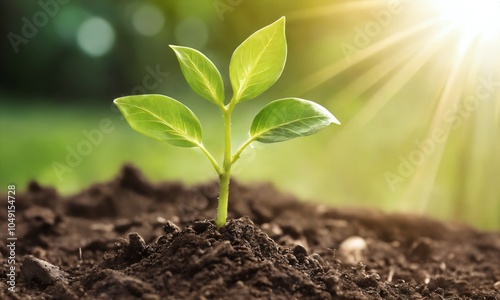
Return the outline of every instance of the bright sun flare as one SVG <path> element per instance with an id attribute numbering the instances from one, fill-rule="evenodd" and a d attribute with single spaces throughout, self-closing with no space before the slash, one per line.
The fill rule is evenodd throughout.
<path id="1" fill-rule="evenodd" d="M 481 35 L 490 38 L 500 33 L 500 0 L 429 0 L 430 3 L 440 10 L 440 12 L 444 18 L 450 21 L 457 27 L 459 27 L 468 35 L 476 36 Z"/>
<path id="2" fill-rule="evenodd" d="M 350 102 L 337 99 L 363 99 L 363 105 L 352 117 L 339 135 L 330 142 L 334 150 L 344 137 L 369 130 L 371 121 L 384 114 L 396 113 L 396 105 L 404 110 L 393 121 L 399 122 L 406 117 L 417 119 L 413 113 L 405 112 L 410 99 L 426 110 L 421 110 L 418 133 L 422 140 L 427 140 L 438 130 L 446 133 L 446 140 L 439 144 L 423 163 L 416 167 L 403 190 L 403 196 L 397 198 L 400 203 L 416 209 L 431 209 L 443 204 L 431 202 L 447 193 L 451 202 L 455 198 L 472 206 L 479 198 L 485 203 L 498 203 L 498 186 L 490 186 L 488 179 L 499 175 L 500 123 L 500 48 L 500 0 L 345 0 L 333 1 L 323 0 L 324 5 L 298 11 L 294 16 L 296 21 L 321 19 L 326 25 L 332 19 L 332 29 L 342 25 L 342 20 L 346 20 L 345 33 L 339 37 L 332 34 L 332 42 L 319 41 L 317 45 L 344 53 L 344 58 L 334 60 L 311 73 L 294 86 L 296 93 L 305 93 L 331 82 L 338 76 L 345 82 L 338 91 L 332 92 L 331 101 L 339 105 Z M 443 175 L 451 172 L 461 173 L 460 179 L 451 180 Z M 414 134 L 416 127 L 409 126 L 402 131 Z M 456 216 L 466 216 L 467 212 L 456 210 Z M 411 96 L 414 91 L 421 91 L 422 97 Z M 488 92 L 481 96 L 487 84 Z M 345 15 L 353 15 L 353 22 Z"/>

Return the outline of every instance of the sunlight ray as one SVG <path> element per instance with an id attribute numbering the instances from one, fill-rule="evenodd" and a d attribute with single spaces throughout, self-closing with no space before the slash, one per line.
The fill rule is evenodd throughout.
<path id="1" fill-rule="evenodd" d="M 449 76 L 442 95 L 437 103 L 437 107 L 434 116 L 431 128 L 438 125 L 442 125 L 443 120 L 441 117 L 445 110 L 453 106 L 453 99 L 456 99 L 455 102 L 458 102 L 463 94 L 464 84 L 463 86 L 464 79 L 462 78 L 461 82 L 457 83 L 459 76 L 465 77 L 467 74 L 466 70 L 460 70 L 466 67 L 464 61 L 466 57 L 467 51 L 471 49 L 471 46 L 473 42 L 473 38 L 469 38 L 467 41 L 462 41 L 460 47 L 457 52 L 456 58 L 453 64 L 453 68 L 450 72 Z M 468 49 L 465 52 L 464 49 Z M 457 86 L 453 85 L 456 84 Z"/>
<path id="2" fill-rule="evenodd" d="M 482 187 L 482 183 L 488 181 L 488 172 L 492 163 L 490 160 L 496 154 L 492 151 L 495 146 L 495 140 L 490 138 L 491 132 L 495 133 L 495 129 L 490 127 L 494 121 L 494 117 L 491 113 L 490 103 L 483 103 L 475 113 L 474 124 L 468 124 L 475 126 L 471 126 L 470 135 L 470 143 L 467 143 L 467 148 L 465 149 L 469 155 L 467 158 L 467 166 L 466 173 L 462 175 L 465 179 L 466 183 L 461 186 L 457 186 L 457 197 L 459 192 L 463 192 L 464 196 L 464 202 L 461 206 L 465 209 L 473 205 L 469 199 L 483 199 L 487 204 L 490 199 L 489 191 Z M 463 219 L 466 215 L 463 211 L 461 214 L 457 214 L 456 217 Z"/>
<path id="3" fill-rule="evenodd" d="M 494 106 L 495 106 L 493 110 L 495 115 L 494 120 L 495 118 L 495 127 L 498 128 L 500 127 L 500 99 L 497 99 L 497 101 L 495 101 Z M 496 111 L 495 109 L 496 107 Z"/>
<path id="4" fill-rule="evenodd" d="M 494 119 L 495 119 L 496 124 L 497 134 L 493 136 L 499 137 L 500 131 L 500 87 L 497 87 L 497 89 L 495 93 L 493 101 L 494 101 L 494 105 L 493 109 L 495 112 L 495 106 L 496 108 L 496 114 Z M 499 61 L 498 59 L 493 62 L 492 67 L 494 70 L 498 70 L 494 74 L 495 77 L 497 81 L 500 81 L 500 59 Z M 499 144 L 500 146 L 500 138 L 498 138 Z M 499 164 L 500 162 L 500 156 L 499 158 Z M 500 49 L 500 44 L 499 47 L 496 47 Z M 499 172 L 500 174 L 500 170 L 499 168 Z M 500 150 L 499 152 L 496 153 L 500 153 Z"/>
<path id="5" fill-rule="evenodd" d="M 428 28 L 441 19 L 432 19 L 415 26 L 399 32 L 376 43 L 364 49 L 352 58 L 351 62 L 345 59 L 335 62 L 317 71 L 304 79 L 298 83 L 292 93 L 305 93 L 317 87 L 344 71 L 356 64 L 382 51 L 399 42 L 403 41 L 407 38 L 412 36 Z"/>
<path id="6" fill-rule="evenodd" d="M 288 14 L 287 17 L 289 21 L 298 21 L 306 19 L 312 19 L 320 17 L 330 17 L 331 15 L 372 8 L 374 7 L 378 7 L 382 5 L 386 5 L 387 1 L 383 0 L 366 0 L 364 1 L 349 1 L 341 3 L 330 4 L 311 8 L 307 9 L 302 9 Z"/>
<path id="7" fill-rule="evenodd" d="M 345 99 L 342 104 L 351 102 L 359 98 L 364 93 L 376 84 L 384 79 L 388 74 L 394 70 L 420 50 L 412 45 L 404 48 L 397 53 L 390 56 L 386 59 L 381 61 L 377 64 L 351 82 L 342 89 L 333 97 L 326 101 L 331 101 L 334 99 Z"/>
<path id="8" fill-rule="evenodd" d="M 355 117 L 349 123 L 350 130 L 355 130 L 365 125 L 395 96 L 408 81 L 412 79 L 415 74 L 423 67 L 440 47 L 443 43 L 443 37 L 446 36 L 451 28 L 445 31 L 442 31 L 434 36 L 434 38 L 429 40 L 423 48 L 419 51 L 418 55 L 415 56 L 403 66 L 398 72 L 394 74 L 390 80 L 375 93 L 371 99 Z"/>
<path id="9" fill-rule="evenodd" d="M 447 143 L 451 129 L 451 124 L 446 122 L 443 118 L 443 112 L 458 103 L 464 93 L 464 84 L 466 80 L 468 65 L 464 64 L 465 57 L 467 52 L 462 49 L 458 49 L 456 57 L 453 63 L 453 66 L 441 96 L 438 102 L 431 125 L 428 130 L 426 135 L 426 139 L 431 138 L 436 130 L 443 130 L 446 134 L 443 142 L 435 144 L 434 151 L 424 158 L 424 161 L 419 166 L 415 166 L 415 171 L 413 175 L 402 199 L 401 204 L 406 205 L 411 205 L 412 209 L 422 212 L 428 208 L 430 198 L 440 164 L 442 161 L 445 147 Z M 473 39 L 469 39 L 469 50 Z"/>
<path id="10" fill-rule="evenodd" d="M 384 159 L 399 159 L 395 155 L 409 156 L 419 149 L 419 139 L 426 141 L 438 130 L 444 134 L 429 153 L 424 155 L 422 159 L 404 179 L 400 189 L 392 197 L 401 199 L 394 208 L 426 210 L 438 209 L 451 216 L 450 211 L 462 219 L 474 217 L 478 210 L 467 211 L 473 201 L 481 199 L 483 205 L 494 206 L 491 195 L 497 193 L 488 183 L 496 176 L 500 176 L 499 132 L 500 125 L 500 63 L 498 56 L 500 46 L 500 21 L 497 17 L 500 7 L 498 0 L 432 0 L 413 2 L 414 6 L 378 32 L 364 39 L 359 36 L 367 35 L 365 25 L 374 21 L 373 10 L 384 5 L 382 1 L 364 1 L 360 0 L 321 6 L 294 12 L 291 20 L 298 22 L 335 15 L 360 13 L 344 24 L 353 31 L 324 40 L 316 45 L 324 53 L 337 58 L 310 71 L 292 89 L 294 93 L 330 93 L 325 103 L 344 112 L 345 128 L 328 141 L 328 149 L 337 149 L 339 144 L 352 141 L 352 134 L 377 138 L 377 129 L 365 125 L 388 126 L 382 116 L 389 116 L 399 122 L 398 116 L 411 122 L 400 130 L 390 131 L 400 139 Z M 464 105 L 477 94 L 481 88 L 483 96 L 495 88 L 495 94 L 481 103 L 480 111 L 467 111 Z M 381 152 L 391 143 L 390 136 L 384 136 L 379 143 Z M 438 193 L 445 195 L 442 203 L 431 203 Z M 371 14 L 372 18 L 365 19 L 365 23 L 355 24 L 357 19 Z M 408 140 L 404 134 L 415 136 L 415 141 Z M 410 149 L 408 153 L 398 153 L 399 149 Z M 385 168 L 382 160 L 375 168 Z M 462 117 L 463 122 L 453 122 Z"/>

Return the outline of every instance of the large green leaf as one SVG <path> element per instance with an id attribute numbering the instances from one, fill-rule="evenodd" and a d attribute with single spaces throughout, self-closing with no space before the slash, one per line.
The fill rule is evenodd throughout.
<path id="1" fill-rule="evenodd" d="M 164 140 L 175 146 L 184 147 L 193 147 L 201 144 L 202 138 L 201 124 L 193 112 L 179 101 L 163 95 L 139 95 L 118 98 L 113 101 L 115 103 L 133 129 L 147 136 L 160 140 Z"/>
<path id="2" fill-rule="evenodd" d="M 285 18 L 283 17 L 277 21 L 261 29 L 253 34 L 248 38 L 234 51 L 230 64 L 230 78 L 234 95 L 234 99 L 239 102 L 257 97 L 275 83 L 281 75 L 285 64 L 287 53 L 287 49 L 285 33 Z"/>
<path id="3" fill-rule="evenodd" d="M 284 98 L 286 99 L 275 100 L 267 105 L 257 114 L 252 123 L 250 133 L 252 139 L 264 143 L 272 143 L 284 141 L 299 137 L 311 135 L 332 123 L 339 124 L 341 123 L 326 109 L 320 105 L 311 101 L 295 98 Z"/>
<path id="4" fill-rule="evenodd" d="M 224 106 L 224 90 L 222 78 L 215 65 L 203 54 L 197 50 L 191 48 L 171 45 L 170 47 L 173 49 L 180 63 L 183 74 L 191 88 L 201 96 L 210 101 L 220 106 Z"/>

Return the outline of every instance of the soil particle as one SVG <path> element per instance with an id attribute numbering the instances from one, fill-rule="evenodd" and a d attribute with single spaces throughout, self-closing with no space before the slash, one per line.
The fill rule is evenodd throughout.
<path id="1" fill-rule="evenodd" d="M 365 259 L 364 253 L 365 255 L 367 248 L 367 244 L 365 240 L 361 237 L 353 236 L 348 238 L 341 243 L 339 247 L 338 252 L 339 257 L 343 258 L 346 263 L 355 264 Z"/>
<path id="2" fill-rule="evenodd" d="M 433 251 L 436 247 L 436 246 L 431 239 L 424 237 L 417 239 L 411 246 L 409 250 L 410 250 L 408 256 L 412 261 L 424 261 L 432 258 Z"/>
<path id="3" fill-rule="evenodd" d="M 21 268 L 21 277 L 26 283 L 36 285 L 47 286 L 56 282 L 60 282 L 67 283 L 67 274 L 59 269 L 60 268 L 53 265 L 44 260 L 38 259 L 29 255 L 24 257 Z"/>
<path id="4" fill-rule="evenodd" d="M 465 226 L 407 214 L 390 214 L 364 209 L 339 209 L 297 201 L 293 196 L 280 193 L 269 184 L 243 185 L 233 180 L 230 191 L 229 222 L 218 231 L 212 221 L 217 205 L 217 183 L 212 183 L 190 187 L 174 182 L 150 183 L 134 167 L 126 166 L 118 177 L 110 182 L 97 184 L 69 197 L 60 196 L 54 189 L 32 182 L 26 192 L 17 197 L 17 234 L 16 255 L 21 264 L 16 264 L 16 293 L 7 292 L 8 249 L 3 235 L 0 240 L 0 299 L 7 299 L 323 299 L 455 299 L 500 300 L 500 232 L 481 232 Z M 0 206 L 0 214 L 6 215 L 5 206 Z M 2 218 L 0 227 L 6 226 Z"/>
<path id="5" fill-rule="evenodd" d="M 108 269 L 96 272 L 95 276 L 101 279 L 100 280 L 91 284 L 85 286 L 88 290 L 88 294 L 100 299 L 135 299 L 148 298 L 150 299 L 158 295 L 154 294 L 154 290 L 151 285 L 133 277 L 125 275 L 121 272 Z"/>

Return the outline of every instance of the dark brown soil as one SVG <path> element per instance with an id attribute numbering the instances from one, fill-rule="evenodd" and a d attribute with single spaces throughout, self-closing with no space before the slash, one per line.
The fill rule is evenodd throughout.
<path id="1" fill-rule="evenodd" d="M 325 299 L 500 299 L 500 233 L 480 232 L 468 227 L 411 215 L 387 214 L 371 210 L 338 209 L 299 202 L 294 197 L 278 192 L 269 184 L 246 186 L 233 181 L 230 196 L 230 222 L 218 232 L 210 219 L 216 214 L 217 183 L 190 187 L 170 182 L 151 184 L 133 167 L 125 167 L 117 179 L 107 183 L 97 184 L 74 196 L 62 197 L 54 189 L 31 183 L 27 191 L 16 198 L 16 293 L 7 291 L 8 251 L 6 244 L 6 204 L 1 207 L 1 249 L 0 299 Z"/>

